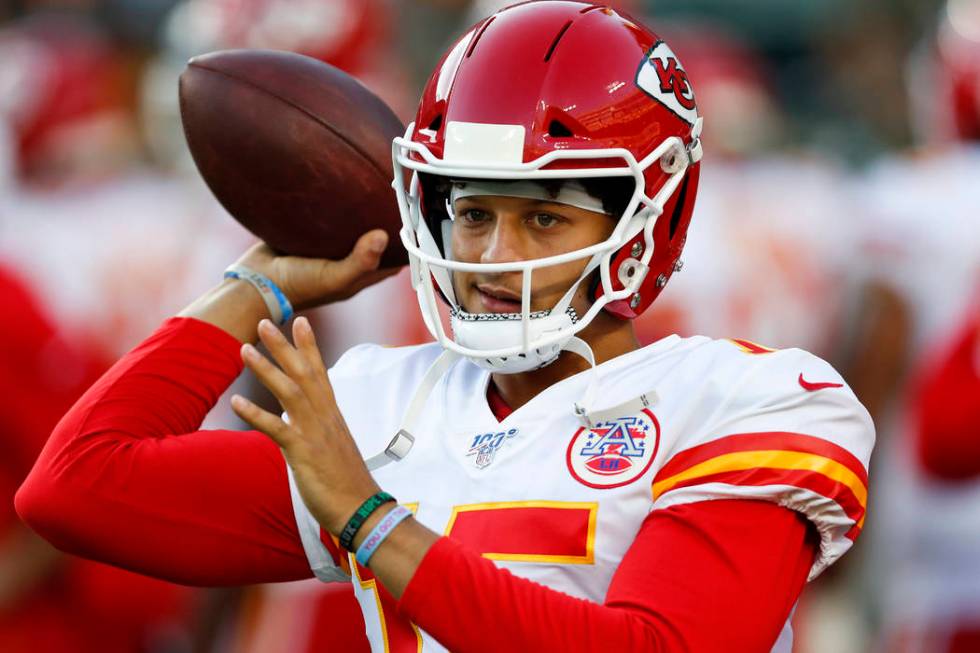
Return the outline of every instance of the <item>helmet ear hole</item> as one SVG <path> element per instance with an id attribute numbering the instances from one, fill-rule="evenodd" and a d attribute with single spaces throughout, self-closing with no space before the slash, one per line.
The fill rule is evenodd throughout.
<path id="1" fill-rule="evenodd" d="M 686 205 L 686 196 L 690 180 L 689 176 L 685 175 L 684 179 L 678 193 L 676 202 L 670 219 L 669 228 L 669 239 L 673 240 L 675 234 L 678 228 L 682 216 L 683 210 Z"/>
<path id="2" fill-rule="evenodd" d="M 427 128 L 429 130 L 436 132 L 440 129 L 443 121 L 443 115 L 444 114 L 440 113 L 431 121 Z"/>
<path id="3" fill-rule="evenodd" d="M 444 238 L 443 223 L 452 218 L 446 211 L 446 199 L 448 199 L 450 182 L 441 176 L 418 172 L 421 219 L 425 221 L 428 229 L 439 250 L 445 257 L 446 245 Z"/>
<path id="4" fill-rule="evenodd" d="M 548 135 L 552 137 L 571 137 L 574 135 L 570 128 L 569 128 L 564 124 L 557 120 L 552 120 L 549 124 L 548 131 Z"/>
<path id="5" fill-rule="evenodd" d="M 590 303 L 597 301 L 597 292 L 601 282 L 601 278 L 599 270 L 594 270 L 588 283 L 588 288 L 587 297 Z"/>

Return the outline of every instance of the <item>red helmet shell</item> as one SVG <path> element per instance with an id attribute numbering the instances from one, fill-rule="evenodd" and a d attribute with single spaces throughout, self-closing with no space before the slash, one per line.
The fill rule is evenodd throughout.
<path id="1" fill-rule="evenodd" d="M 939 76 L 944 84 L 942 91 L 951 123 L 948 127 L 949 135 L 959 141 L 980 141 L 980 0 L 960 0 L 949 2 L 941 20 L 938 35 Z"/>
<path id="2" fill-rule="evenodd" d="M 671 136 L 691 144 L 696 110 L 693 90 L 682 65 L 655 34 L 623 14 L 604 6 L 566 1 L 540 1 L 520 4 L 504 9 L 476 25 L 445 54 L 425 87 L 411 139 L 426 146 L 435 157 L 443 158 L 446 126 L 451 122 L 517 125 L 525 128 L 523 162 L 528 163 L 554 150 L 627 149 L 639 162 Z M 690 166 L 680 186 L 667 202 L 654 230 L 654 253 L 638 298 L 609 303 L 605 310 L 629 320 L 640 314 L 656 298 L 678 261 L 696 198 L 699 163 Z M 645 170 L 645 194 L 652 199 L 670 176 L 656 161 Z M 571 170 L 611 165 L 607 159 L 560 159 L 545 167 Z M 659 88 L 641 87 L 640 78 L 644 66 L 653 65 L 652 53 L 663 46 L 668 56 L 655 62 Z M 635 253 L 632 240 L 615 255 L 611 271 L 616 290 L 623 287 L 618 280 L 619 265 Z M 641 233 L 634 242 L 644 241 Z"/>

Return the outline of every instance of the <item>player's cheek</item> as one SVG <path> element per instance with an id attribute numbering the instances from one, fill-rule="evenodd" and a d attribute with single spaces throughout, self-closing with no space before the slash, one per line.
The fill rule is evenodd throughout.
<path id="1" fill-rule="evenodd" d="M 593 271 L 590 276 L 579 285 L 573 297 L 571 305 L 579 315 L 583 315 L 588 311 L 592 304 L 589 291 L 598 276 L 598 271 Z"/>
<path id="2" fill-rule="evenodd" d="M 453 260 L 464 262 L 479 262 L 482 253 L 481 244 L 472 234 L 464 233 L 466 230 L 454 223 L 451 233 L 450 247 Z M 475 310 L 473 305 L 474 299 L 474 272 L 455 271 L 451 273 L 453 289 L 458 303 L 464 310 L 471 311 Z"/>
<path id="3" fill-rule="evenodd" d="M 457 261 L 470 262 L 478 262 L 481 254 L 483 244 L 472 229 L 465 229 L 458 220 L 452 223 L 452 227 L 450 231 L 450 247 L 452 259 Z"/>
<path id="4" fill-rule="evenodd" d="M 459 271 L 451 272 L 453 289 L 457 302 L 465 311 L 473 311 L 472 301 L 473 285 L 472 273 Z"/>
<path id="5" fill-rule="evenodd" d="M 534 271 L 534 289 L 532 293 L 532 310 L 551 310 L 578 279 L 584 269 L 586 262 L 574 261 L 556 266 L 550 266 Z M 586 285 L 588 281 L 584 281 L 580 288 Z"/>

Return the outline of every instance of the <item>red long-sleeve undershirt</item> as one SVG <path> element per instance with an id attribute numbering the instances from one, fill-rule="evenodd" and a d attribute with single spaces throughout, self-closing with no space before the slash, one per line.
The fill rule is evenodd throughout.
<path id="1" fill-rule="evenodd" d="M 15 500 L 21 517 L 61 549 L 163 578 L 189 584 L 216 585 L 295 580 L 311 576 L 294 522 L 284 462 L 278 448 L 262 434 L 249 431 L 197 431 L 207 412 L 241 369 L 238 342 L 218 328 L 192 319 L 174 318 L 114 366 L 63 418 Z M 730 500 L 678 506 L 649 515 L 611 582 L 604 605 L 580 600 L 515 576 L 444 537 L 429 550 L 402 598 L 399 609 L 450 649 L 461 652 L 523 649 L 536 650 L 768 651 L 802 590 L 817 547 L 812 530 L 799 515 L 771 503 Z"/>

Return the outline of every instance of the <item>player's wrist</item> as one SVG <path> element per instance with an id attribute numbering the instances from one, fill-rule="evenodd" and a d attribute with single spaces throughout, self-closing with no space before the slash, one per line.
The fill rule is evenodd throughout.
<path id="1" fill-rule="evenodd" d="M 179 317 L 191 317 L 218 327 L 242 342 L 254 342 L 257 338 L 256 328 L 260 320 L 268 317 L 268 309 L 258 292 L 246 282 L 229 278 L 222 281 L 199 297 L 179 313 Z"/>
<path id="2" fill-rule="evenodd" d="M 363 543 L 381 521 L 392 511 L 399 506 L 396 502 L 390 502 L 380 507 L 371 514 L 364 522 L 353 539 L 351 548 L 355 551 L 360 548 Z"/>
<path id="3" fill-rule="evenodd" d="M 266 307 L 272 321 L 281 327 L 293 316 L 294 312 L 292 304 L 278 284 L 265 274 L 240 263 L 229 266 L 225 271 L 224 278 L 229 279 L 243 281 L 254 288 L 258 292 Z"/>
<path id="4" fill-rule="evenodd" d="M 362 537 L 377 522 L 376 515 L 382 515 L 397 504 L 396 498 L 374 485 L 373 490 L 355 494 L 355 500 L 340 500 L 340 496 L 334 497 L 329 506 L 323 506 L 324 510 L 319 521 L 337 539 L 341 547 L 351 552 L 356 551 L 357 537 Z"/>

